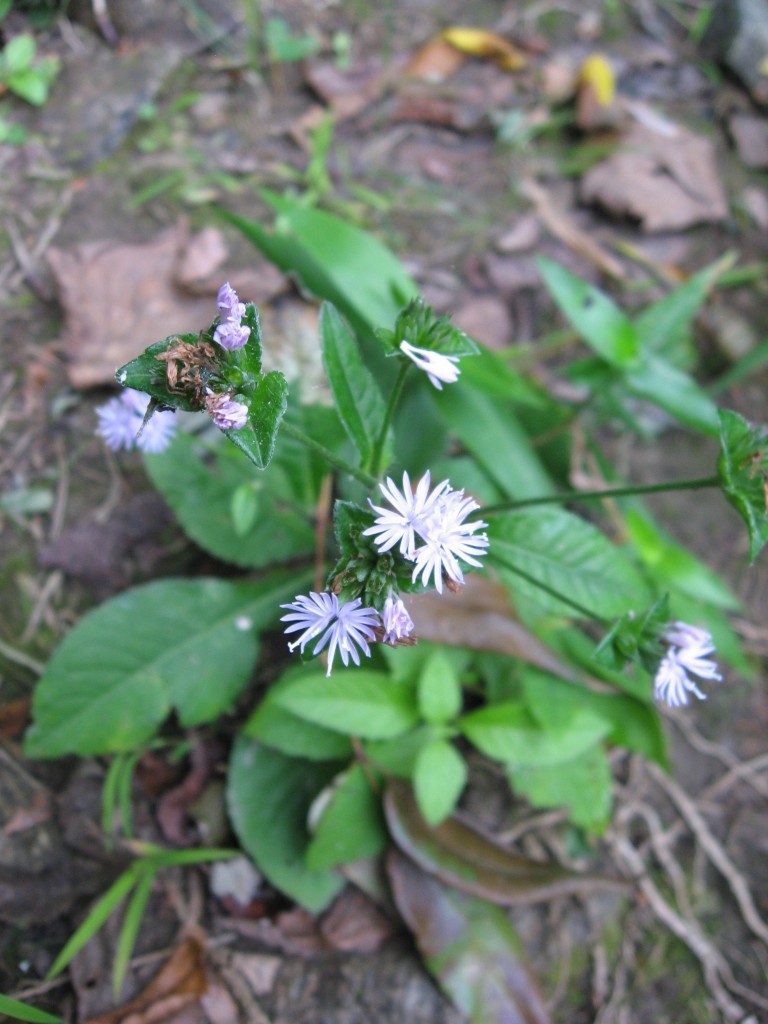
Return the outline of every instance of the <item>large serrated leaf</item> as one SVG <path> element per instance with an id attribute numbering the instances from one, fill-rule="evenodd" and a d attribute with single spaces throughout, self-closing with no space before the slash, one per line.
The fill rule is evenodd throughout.
<path id="1" fill-rule="evenodd" d="M 521 944 L 506 913 L 498 906 L 468 896 L 438 881 L 396 850 L 392 850 L 387 859 L 387 868 L 392 891 L 399 912 L 414 935 L 425 964 L 445 993 L 473 1024 L 549 1024 L 550 1019 L 540 992 L 521 956 Z"/>
<path id="2" fill-rule="evenodd" d="M 466 893 L 502 905 L 514 905 L 533 902 L 600 887 L 624 888 L 624 882 L 595 875 L 581 875 L 555 864 L 543 863 L 515 854 L 456 815 L 434 827 L 429 826 L 421 815 L 409 784 L 401 782 L 391 782 L 386 791 L 384 803 L 386 819 L 393 839 L 404 853 L 430 874 Z"/>
<path id="3" fill-rule="evenodd" d="M 491 542 L 488 559 L 496 562 L 502 579 L 514 600 L 532 599 L 543 608 L 561 614 L 574 616 L 574 607 L 566 601 L 559 600 L 548 588 L 574 602 L 594 616 L 610 618 L 644 605 L 648 599 L 648 590 L 640 574 L 623 551 L 611 543 L 599 530 L 576 515 L 556 507 L 524 510 L 492 517 L 488 532 Z"/>
<path id="4" fill-rule="evenodd" d="M 296 574 L 281 573 L 253 583 L 208 579 L 159 581 L 129 590 L 87 614 L 66 637 L 49 662 L 34 694 L 34 722 L 27 735 L 26 748 L 30 757 L 52 757 L 70 753 L 83 755 L 135 750 L 150 740 L 172 707 L 186 726 L 212 720 L 228 708 L 251 676 L 258 648 L 257 631 L 278 621 L 280 603 L 295 595 Z"/>
<path id="5" fill-rule="evenodd" d="M 243 848 L 273 885 L 311 911 L 321 911 L 343 887 L 343 879 L 329 871 L 309 869 L 305 863 L 305 852 L 310 839 L 306 824 L 308 812 L 313 800 L 339 769 L 337 764 L 322 764 L 289 757 L 245 737 L 235 742 L 230 761 L 227 786 L 227 802 L 231 820 Z"/>

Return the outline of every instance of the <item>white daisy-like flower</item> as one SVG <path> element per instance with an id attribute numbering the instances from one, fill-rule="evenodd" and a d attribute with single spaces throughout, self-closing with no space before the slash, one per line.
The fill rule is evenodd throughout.
<path id="1" fill-rule="evenodd" d="M 414 581 L 421 575 L 422 585 L 426 586 L 431 575 L 438 593 L 442 593 L 443 579 L 447 578 L 457 584 L 464 584 L 464 579 L 460 561 L 482 568 L 479 558 L 484 555 L 489 545 L 487 536 L 476 531 L 487 528 L 487 524 L 480 520 L 467 523 L 465 518 L 480 507 L 474 499 L 464 496 L 464 490 L 443 494 L 436 510 L 419 532 L 426 543 L 415 552 L 415 565 L 412 577 Z"/>
<path id="2" fill-rule="evenodd" d="M 716 650 L 711 636 L 706 630 L 677 621 L 668 627 L 662 638 L 670 647 L 660 664 L 654 679 L 654 697 L 674 708 L 688 704 L 688 694 L 692 693 L 700 700 L 706 699 L 706 695 L 700 690 L 692 676 L 702 679 L 718 681 L 722 679 L 716 662 L 709 657 Z"/>
<path id="3" fill-rule="evenodd" d="M 385 602 L 381 617 L 384 629 L 383 641 L 393 646 L 400 640 L 410 635 L 414 627 L 413 622 L 401 598 L 394 598 L 390 593 Z"/>
<path id="4" fill-rule="evenodd" d="M 458 366 L 459 357 L 446 355 L 435 351 L 414 346 L 404 340 L 399 347 L 400 351 L 414 362 L 416 366 L 427 374 L 430 381 L 437 390 L 442 390 L 442 382 L 449 383 L 456 382 L 460 374 L 460 370 Z"/>
<path id="5" fill-rule="evenodd" d="M 350 657 L 356 666 L 360 664 L 359 647 L 366 656 L 370 657 L 369 640 L 375 639 L 376 628 L 381 628 L 381 620 L 375 609 L 361 607 L 362 602 L 359 598 L 340 606 L 337 596 L 326 592 L 318 593 L 312 592 L 308 595 L 298 595 L 294 602 L 280 606 L 290 612 L 280 619 L 291 624 L 285 628 L 286 634 L 302 630 L 301 635 L 288 646 L 292 652 L 298 645 L 302 654 L 307 643 L 320 636 L 312 652 L 315 656 L 328 644 L 328 667 L 326 675 L 330 676 L 335 655 L 338 650 L 344 665 L 348 665 Z"/>
<path id="6" fill-rule="evenodd" d="M 391 509 L 373 505 L 369 500 L 372 509 L 379 513 L 374 525 L 362 532 L 373 537 L 377 546 L 382 553 L 399 544 L 400 553 L 409 560 L 413 560 L 416 547 L 415 533 L 419 532 L 435 509 L 440 498 L 449 487 L 448 480 L 441 481 L 430 494 L 430 474 L 428 470 L 421 479 L 414 492 L 407 472 L 403 473 L 402 493 L 389 476 L 385 482 L 379 485 L 384 496 L 391 505 Z"/>

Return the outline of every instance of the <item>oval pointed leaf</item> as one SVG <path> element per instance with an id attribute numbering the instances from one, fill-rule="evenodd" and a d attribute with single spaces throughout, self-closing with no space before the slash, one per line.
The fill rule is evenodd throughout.
<path id="1" fill-rule="evenodd" d="M 429 825 L 437 825 L 447 817 L 454 809 L 467 780 L 467 767 L 462 757 L 451 743 L 443 739 L 435 739 L 421 749 L 415 763 L 413 782 L 416 799 L 422 814 Z"/>
<path id="2" fill-rule="evenodd" d="M 228 708 L 251 676 L 258 648 L 257 630 L 278 620 L 280 603 L 295 595 L 296 574 L 280 574 L 257 583 L 234 583 L 212 579 L 158 581 L 128 591 L 108 601 L 82 619 L 57 649 L 35 691 L 34 721 L 25 743 L 30 757 L 51 757 L 69 753 L 84 755 L 133 750 L 147 743 L 173 706 L 185 726 L 211 720 Z"/>
<path id="3" fill-rule="evenodd" d="M 415 726 L 418 721 L 418 713 L 413 693 L 409 688 L 393 683 L 387 674 L 363 669 L 352 669 L 338 672 L 329 678 L 314 672 L 294 681 L 282 691 L 276 701 L 302 718 L 336 731 L 368 739 L 384 739 L 400 735 Z"/>
<path id="4" fill-rule="evenodd" d="M 494 840 L 454 815 L 434 828 L 428 825 L 419 810 L 410 787 L 407 783 L 393 782 L 386 789 L 384 805 L 386 818 L 391 835 L 401 850 L 426 871 L 462 891 L 500 905 L 511 905 L 539 901 L 600 886 L 624 887 L 624 882 L 593 875 L 581 875 L 557 865 L 538 862 L 512 853 Z"/>
<path id="5" fill-rule="evenodd" d="M 244 452 L 257 468 L 264 469 L 268 466 L 273 456 L 279 426 L 287 407 L 288 384 L 284 376 L 280 371 L 272 371 L 260 379 L 250 400 L 249 423 L 243 429 L 224 431 L 226 435 L 240 450 Z"/>
<path id="6" fill-rule="evenodd" d="M 380 798 L 373 793 L 365 770 L 357 763 L 333 783 L 329 801 L 316 828 L 306 854 L 306 865 L 311 868 L 330 868 L 340 864 L 375 856 L 387 846 L 387 834 L 382 815 Z"/>

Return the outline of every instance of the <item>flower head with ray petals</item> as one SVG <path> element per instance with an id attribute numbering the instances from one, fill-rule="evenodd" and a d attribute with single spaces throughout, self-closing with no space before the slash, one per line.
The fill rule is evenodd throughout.
<path id="1" fill-rule="evenodd" d="M 311 654 L 316 655 L 328 645 L 328 667 L 326 675 L 330 676 L 337 649 L 343 663 L 347 667 L 350 657 L 356 666 L 360 664 L 359 647 L 366 657 L 370 657 L 369 640 L 375 639 L 376 629 L 381 627 L 381 620 L 375 609 L 361 607 L 362 601 L 358 598 L 341 606 L 335 594 L 311 592 L 308 596 L 300 595 L 291 604 L 280 605 L 290 612 L 280 619 L 291 624 L 284 629 L 286 633 L 303 631 L 297 640 L 289 644 L 289 649 L 294 650 L 298 645 L 302 654 L 307 643 L 320 636 Z"/>
<path id="2" fill-rule="evenodd" d="M 692 676 L 707 680 L 722 680 L 716 662 L 709 657 L 716 650 L 711 636 L 706 630 L 680 622 L 670 623 L 662 638 L 670 647 L 661 662 L 654 679 L 654 697 L 674 708 L 688 704 L 688 694 L 692 693 L 699 699 L 703 700 L 707 697 L 698 687 Z"/>
<path id="3" fill-rule="evenodd" d="M 438 593 L 442 593 L 444 576 L 457 584 L 463 584 L 464 578 L 459 561 L 478 567 L 483 565 L 478 559 L 485 553 L 490 541 L 484 533 L 475 535 L 478 530 L 486 528 L 487 524 L 482 521 L 465 522 L 466 517 L 481 506 L 461 490 L 442 495 L 437 507 L 421 532 L 425 542 L 415 553 L 415 565 L 412 577 L 414 581 L 421 575 L 422 585 L 426 586 L 431 575 Z"/>
<path id="4" fill-rule="evenodd" d="M 400 553 L 409 560 L 414 560 L 416 545 L 415 534 L 419 533 L 436 508 L 440 498 L 449 487 L 449 480 L 444 480 L 430 492 L 430 474 L 428 470 L 421 479 L 414 492 L 407 472 L 403 473 L 402 494 L 390 477 L 379 487 L 393 509 L 376 506 L 369 502 L 374 510 L 379 513 L 374 525 L 362 532 L 373 537 L 377 546 L 382 553 L 399 544 Z"/>
<path id="5" fill-rule="evenodd" d="M 156 411 L 145 423 L 144 419 L 150 400 L 150 396 L 130 388 L 125 388 L 120 394 L 95 409 L 98 421 L 96 431 L 110 448 L 115 451 L 137 448 L 148 453 L 158 453 L 164 451 L 170 444 L 176 431 L 176 422 L 174 413 L 166 411 Z"/>
<path id="6" fill-rule="evenodd" d="M 405 355 L 420 369 L 427 374 L 430 381 L 437 390 L 442 390 L 442 382 L 455 383 L 461 372 L 458 367 L 459 357 L 446 355 L 430 349 L 426 349 L 411 345 L 408 341 L 403 340 L 399 347 L 401 352 Z"/>

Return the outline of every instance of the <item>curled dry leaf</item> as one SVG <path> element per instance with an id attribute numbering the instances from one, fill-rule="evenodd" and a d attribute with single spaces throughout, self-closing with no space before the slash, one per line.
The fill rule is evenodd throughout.
<path id="1" fill-rule="evenodd" d="M 644 124 L 633 124 L 618 150 L 592 168 L 582 179 L 581 196 L 587 202 L 597 204 L 612 213 L 636 219 L 647 232 L 681 229 L 701 222 L 716 222 L 726 219 L 728 212 L 727 200 L 717 169 L 713 141 L 679 127 L 673 136 L 655 131 Z"/>
<path id="2" fill-rule="evenodd" d="M 409 784 L 393 780 L 385 792 L 384 809 L 389 830 L 397 846 L 422 868 L 445 883 L 469 894 L 496 904 L 507 906 L 535 902 L 599 888 L 626 888 L 626 882 L 597 875 L 580 874 L 555 864 L 542 863 L 514 853 L 468 822 L 458 813 L 434 827 L 427 824 L 421 814 Z"/>
<path id="3" fill-rule="evenodd" d="M 139 995 L 121 1008 L 90 1019 L 86 1024 L 133 1024 L 161 1024 L 183 1009 L 198 1001 L 207 989 L 205 965 L 205 950 L 202 935 L 196 931 L 183 940 L 150 983 Z"/>
<path id="4" fill-rule="evenodd" d="M 527 60 L 520 50 L 504 37 L 488 30 L 457 26 L 445 29 L 442 34 L 442 38 L 459 51 L 478 57 L 495 61 L 503 70 L 510 71 L 520 70 L 526 66 Z"/>
<path id="5" fill-rule="evenodd" d="M 442 884 L 394 848 L 389 854 L 387 866 L 394 897 L 399 911 L 413 933 L 426 965 L 445 992 L 473 1024 L 549 1024 L 550 1019 L 537 985 L 521 957 L 519 940 L 506 915 L 500 908 L 472 898 Z"/>
<path id="6" fill-rule="evenodd" d="M 515 619 L 507 594 L 502 586 L 484 577 L 474 574 L 467 578 L 466 584 L 459 593 L 447 598 L 433 591 L 407 597 L 406 601 L 420 638 L 432 642 L 509 655 L 556 674 L 567 676 L 568 671 L 551 650 Z"/>

